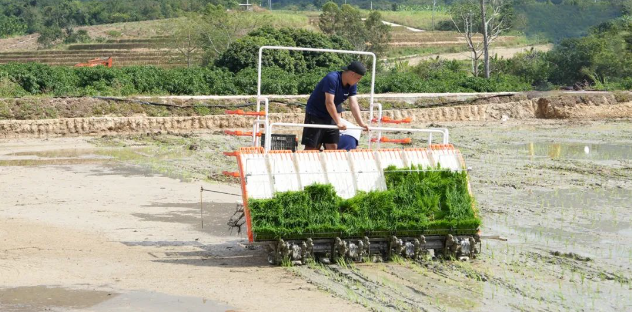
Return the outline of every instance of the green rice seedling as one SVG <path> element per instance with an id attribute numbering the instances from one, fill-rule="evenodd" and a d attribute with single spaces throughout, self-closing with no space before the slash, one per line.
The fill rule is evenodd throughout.
<path id="1" fill-rule="evenodd" d="M 360 192 L 348 200 L 338 197 L 333 186 L 316 184 L 305 187 L 304 191 L 276 193 L 272 199 L 249 200 L 254 231 L 258 238 L 265 239 L 303 237 L 318 234 L 353 237 L 364 236 L 376 231 L 383 231 L 413 234 L 423 229 L 428 233 L 449 231 L 454 229 L 475 230 L 482 224 L 476 214 L 474 201 L 468 191 L 467 177 L 464 172 L 453 172 L 446 170 L 416 171 L 414 166 L 403 170 L 390 167 L 385 172 L 388 190 L 384 191 Z"/>

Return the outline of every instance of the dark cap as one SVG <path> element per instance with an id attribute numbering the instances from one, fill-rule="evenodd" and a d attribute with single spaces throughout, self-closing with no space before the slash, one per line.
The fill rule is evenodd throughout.
<path id="1" fill-rule="evenodd" d="M 366 73 L 366 69 L 364 65 L 360 62 L 358 61 L 354 61 L 349 64 L 349 65 L 342 68 L 343 70 L 347 70 L 352 71 L 362 76 L 364 76 Z"/>

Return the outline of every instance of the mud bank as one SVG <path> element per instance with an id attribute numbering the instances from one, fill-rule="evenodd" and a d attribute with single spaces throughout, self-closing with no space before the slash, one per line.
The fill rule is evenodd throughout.
<path id="1" fill-rule="evenodd" d="M 587 94 L 548 96 L 544 97 L 512 96 L 507 103 L 496 99 L 483 100 L 479 99 L 463 105 L 434 105 L 435 107 L 395 109 L 383 111 L 385 115 L 397 119 L 411 117 L 414 124 L 463 121 L 488 121 L 512 119 L 520 120 L 533 119 L 584 119 L 593 120 L 632 117 L 632 101 L 627 100 L 623 101 L 610 93 L 591 93 Z M 208 115 L 204 116 L 187 116 L 153 117 L 142 116 L 128 117 L 98 117 L 20 120 L 0 120 L 0 137 L 7 138 L 72 136 L 87 135 L 105 135 L 151 133 L 184 133 L 219 130 L 226 128 L 236 128 L 249 129 L 252 125 L 252 117 L 229 115 Z M 279 121 L 302 123 L 304 116 L 300 109 L 295 109 L 294 112 L 278 113 L 270 113 L 271 122 Z M 363 112 L 363 118 L 369 119 L 369 112 Z"/>

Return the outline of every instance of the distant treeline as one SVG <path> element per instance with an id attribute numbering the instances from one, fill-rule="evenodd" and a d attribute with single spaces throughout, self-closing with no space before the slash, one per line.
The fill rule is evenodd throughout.
<path id="1" fill-rule="evenodd" d="M 85 1 L 63 0 L 40 0 L 36 1 L 16 0 L 0 0 L 0 38 L 38 32 L 42 34 L 41 44 L 45 46 L 50 42 L 73 35 L 72 27 L 78 26 L 149 20 L 178 17 L 190 12 L 202 12 L 208 4 L 220 4 L 227 8 L 237 8 L 239 3 L 245 0 L 136 0 L 132 1 L 114 0 L 89 0 Z M 583 36 L 587 34 L 589 28 L 616 17 L 632 13 L 632 0 L 608 0 L 604 1 L 584 0 L 553 0 L 549 1 L 529 0 L 505 0 L 504 3 L 511 9 L 502 14 L 509 14 L 510 18 L 507 22 L 515 30 L 523 32 L 531 37 L 535 36 L 557 42 L 564 38 Z M 340 5 L 345 3 L 365 9 L 404 11 L 415 10 L 432 10 L 434 0 L 334 0 Z M 319 10 L 328 0 L 272 0 L 272 9 Z M 435 4 L 443 10 L 447 7 L 453 6 L 468 0 L 437 0 Z M 268 0 L 250 1 L 268 8 Z"/>
<path id="2" fill-rule="evenodd" d="M 187 12 L 200 12 L 209 4 L 221 4 L 227 7 L 234 7 L 239 3 L 235 0 L 135 0 L 131 1 L 117 0 L 92 0 L 84 1 L 62 0 L 39 0 L 35 1 L 15 0 L 0 0 L 0 38 L 8 36 L 39 32 L 53 28 L 66 29 L 78 26 L 149 20 L 178 17 Z"/>
<path id="3" fill-rule="evenodd" d="M 550 40 L 554 42 L 558 42 L 565 38 L 574 38 L 588 35 L 590 28 L 604 22 L 615 18 L 627 13 L 627 9 L 621 6 L 615 6 L 606 2 L 567 2 L 556 4 L 549 2 L 533 2 L 516 4 L 514 8 L 514 14 L 512 24 L 514 29 L 522 31 L 529 37 L 533 37 L 537 36 L 541 38 Z"/>
<path id="4" fill-rule="evenodd" d="M 585 37 L 564 40 L 549 52 L 532 51 L 521 53 L 510 59 L 492 58 L 492 74 L 490 79 L 472 77 L 467 64 L 459 61 L 431 60 L 412 66 L 400 64 L 390 69 L 383 69 L 379 64 L 374 91 L 380 93 L 488 92 L 507 91 L 522 91 L 536 89 L 547 90 L 579 83 L 601 90 L 632 89 L 632 17 L 625 16 L 591 29 L 590 34 Z M 52 66 L 33 63 L 0 65 L 0 97 L 34 95 L 74 96 L 91 95 L 133 95 L 137 94 L 158 95 L 208 95 L 257 94 L 257 53 L 260 46 L 284 44 L 291 46 L 308 46 L 318 48 L 331 48 L 335 45 L 348 49 L 350 43 L 341 38 L 303 30 L 260 28 L 239 39 L 220 55 L 215 62 L 202 67 L 163 69 L 150 66 L 137 66 L 117 68 L 95 67 L 91 68 Z M 263 54 L 262 89 L 263 94 L 309 94 L 321 78 L 329 71 L 338 70 L 351 59 L 345 56 L 289 51 Z M 364 94 L 370 90 L 369 75 L 359 83 L 359 91 Z"/>

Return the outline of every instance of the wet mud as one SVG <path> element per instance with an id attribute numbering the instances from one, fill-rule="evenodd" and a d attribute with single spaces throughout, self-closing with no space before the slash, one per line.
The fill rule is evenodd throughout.
<path id="1" fill-rule="evenodd" d="M 624 311 L 632 309 L 631 283 L 632 273 L 632 124 L 626 120 L 613 122 L 545 124 L 444 125 L 450 128 L 453 142 L 462 152 L 468 165 L 472 167 L 470 178 L 483 222 L 483 235 L 505 237 L 507 241 L 484 239 L 482 253 L 479 258 L 469 262 L 443 262 L 415 263 L 405 260 L 398 263 L 374 264 L 358 264 L 347 267 L 314 265 L 292 268 L 296 274 L 313 282 L 324 290 L 373 310 L 384 311 L 491 311 L 518 310 Z"/>
<path id="2" fill-rule="evenodd" d="M 507 240 L 484 239 L 480 257 L 466 262 L 450 261 L 413 262 L 402 259 L 387 263 L 341 263 L 326 265 L 317 263 L 285 268 L 296 277 L 306 281 L 321 291 L 374 311 L 554 311 L 561 310 L 584 311 L 627 311 L 632 310 L 632 178 L 632 122 L 628 120 L 583 122 L 575 121 L 481 123 L 450 123 L 433 126 L 450 128 L 452 142 L 460 149 L 470 170 L 470 180 L 483 225 L 483 236 L 502 237 Z M 238 138 L 228 140 L 215 134 L 190 136 L 130 136 L 91 140 L 97 150 L 119 148 L 116 156 L 109 152 L 106 165 L 116 168 L 101 174 L 163 175 L 184 179 L 237 182 L 220 176 L 223 170 L 237 170 L 233 160 L 220 154 L 247 145 L 249 141 Z M 188 266 L 235 266 L 235 259 L 241 259 L 239 266 L 261 266 L 266 271 L 267 261 L 262 247 L 244 245 L 244 236 L 227 230 L 226 222 L 232 213 L 235 203 L 204 200 L 201 210 L 205 228 L 201 228 L 200 207 L 197 203 L 155 203 L 144 206 L 132 214 L 139 222 L 177 223 L 220 238 L 224 243 L 204 244 L 193 240 L 174 245 L 167 241 L 137 240 L 122 241 L 128 246 L 157 246 L 174 247 L 155 256 L 153 261 Z M 47 154 L 0 154 L 0 161 L 16 160 L 15 157 L 88 158 L 85 153 L 54 152 Z M 163 213 L 150 212 L 156 208 L 169 208 Z M 425 137 L 412 137 L 415 143 L 423 142 Z M 89 155 L 104 156 L 102 152 L 89 151 Z"/>
<path id="3" fill-rule="evenodd" d="M 154 292 L 132 291 L 124 293 L 118 293 L 110 291 L 88 290 L 69 289 L 55 286 L 32 286 L 0 289 L 0 307 L 2 311 L 11 312 L 54 311 L 81 311 L 104 312 L 129 311 L 144 312 L 173 311 L 210 312 L 222 312 L 233 310 L 230 306 L 220 304 L 208 299 L 183 296 L 173 296 Z"/>

